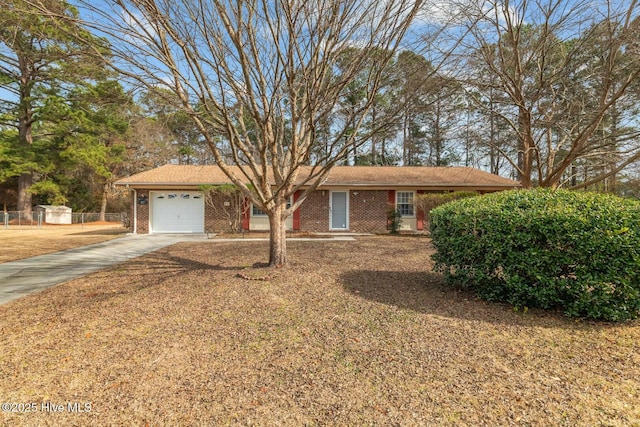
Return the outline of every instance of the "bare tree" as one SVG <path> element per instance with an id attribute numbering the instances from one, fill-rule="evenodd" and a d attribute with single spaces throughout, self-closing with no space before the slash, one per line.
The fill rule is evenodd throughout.
<path id="1" fill-rule="evenodd" d="M 245 196 L 267 213 L 270 223 L 270 266 L 286 265 L 285 220 L 328 175 L 330 168 L 352 148 L 366 141 L 375 129 L 370 129 L 368 134 L 353 131 L 360 128 L 374 101 L 385 65 L 393 56 L 421 5 L 422 1 L 406 0 L 383 1 L 359 0 L 109 0 L 101 2 L 77 0 L 83 27 L 110 41 L 111 55 L 102 57 L 124 76 L 149 90 L 168 89 L 181 101 L 179 107 L 191 117 L 209 146 L 218 165 Z M 318 159 L 308 175 L 300 176 L 300 166 L 308 163 L 320 123 L 327 122 L 351 81 L 365 76 L 365 95 L 349 117 L 334 121 L 326 153 Z M 219 133 L 224 135 L 240 174 L 236 174 L 222 154 Z M 358 48 L 347 66 L 335 67 L 342 53 L 354 46 Z M 287 209 L 286 200 L 298 190 L 302 190 L 296 201 Z M 51 14 L 43 1 L 33 0 L 43 13 Z M 374 64 L 367 60 L 372 51 L 378 52 L 378 61 Z M 70 18 L 57 16 L 61 20 Z"/>
<path id="2" fill-rule="evenodd" d="M 499 93 L 508 101 L 499 109 L 500 119 L 508 124 L 517 142 L 515 157 L 507 151 L 500 152 L 517 172 L 524 187 L 536 186 L 555 187 L 561 185 L 567 172 L 579 160 L 603 151 L 604 146 L 598 132 L 610 111 L 640 76 L 640 57 L 634 51 L 639 39 L 638 12 L 637 1 L 581 1 L 547 0 L 532 2 L 526 1 L 491 0 L 483 2 L 467 2 L 465 10 L 469 18 L 471 35 L 465 52 L 471 72 L 465 84 L 481 93 Z M 640 157 L 640 145 L 635 144 L 611 173 Z M 596 178 L 603 179 L 608 175 L 604 174 Z"/>

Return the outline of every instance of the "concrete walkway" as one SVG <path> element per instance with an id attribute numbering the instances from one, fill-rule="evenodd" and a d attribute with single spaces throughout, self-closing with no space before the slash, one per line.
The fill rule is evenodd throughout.
<path id="1" fill-rule="evenodd" d="M 63 251 L 11 262 L 0 264 L 0 305 L 10 301 L 46 288 L 96 271 L 117 263 L 125 261 L 182 241 L 207 241 L 207 236 L 203 234 L 193 235 L 131 235 L 104 242 Z"/>

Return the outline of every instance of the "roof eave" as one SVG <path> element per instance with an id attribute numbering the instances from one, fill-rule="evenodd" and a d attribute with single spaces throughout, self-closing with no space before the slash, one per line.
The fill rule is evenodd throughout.
<path id="1" fill-rule="evenodd" d="M 407 184 L 401 183 L 393 184 L 389 183 L 374 184 L 352 183 L 345 184 L 341 183 L 326 183 L 319 186 L 318 189 L 337 188 L 378 189 L 406 188 L 423 189 L 450 190 L 463 189 L 472 189 L 484 191 L 512 189 L 523 188 L 518 184 L 456 184 L 452 183 L 438 184 L 429 184 L 425 183 L 417 184 Z M 142 189 L 171 188 L 195 188 L 205 185 L 228 185 L 230 182 L 212 183 L 201 183 L 167 182 L 162 183 L 152 182 L 126 182 L 116 181 L 115 185 Z"/>

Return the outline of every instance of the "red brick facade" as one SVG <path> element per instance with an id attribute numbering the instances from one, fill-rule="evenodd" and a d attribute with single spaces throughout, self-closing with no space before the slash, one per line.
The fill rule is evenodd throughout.
<path id="1" fill-rule="evenodd" d="M 132 222 L 131 226 L 135 227 L 134 232 L 141 234 L 145 234 L 149 233 L 149 217 L 150 219 L 149 210 L 149 201 L 150 199 L 148 190 L 137 190 L 132 197 L 137 197 L 137 200 L 133 200 L 133 207 L 135 204 L 135 209 L 137 213 L 137 225 Z M 132 215 L 133 218 L 133 212 Z"/>
<path id="2" fill-rule="evenodd" d="M 388 191 L 380 190 L 365 190 L 363 191 L 351 191 L 349 194 L 349 231 L 356 232 L 385 232 L 387 229 L 387 214 L 389 207 L 387 200 L 388 196 Z"/>
<path id="3" fill-rule="evenodd" d="M 387 216 L 391 201 L 395 202 L 395 192 L 386 190 L 350 190 L 349 195 L 349 226 L 347 231 L 356 232 L 376 233 L 387 232 Z M 238 203 L 232 195 L 215 195 L 205 198 L 205 232 L 212 233 L 225 233 L 249 229 L 249 203 Z M 324 232 L 330 231 L 330 190 L 317 190 L 308 197 L 294 215 L 293 229 L 297 231 Z M 149 223 L 150 195 L 148 190 L 137 190 L 136 195 L 137 199 L 132 202 L 136 204 L 137 217 L 136 232 L 140 234 L 147 234 L 149 230 Z M 147 200 L 142 205 L 140 200 Z"/>
<path id="4" fill-rule="evenodd" d="M 355 190 L 349 192 L 349 232 L 386 232 L 387 228 L 388 192 L 384 190 Z M 300 208 L 300 230 L 318 232 L 330 232 L 330 190 L 317 190 L 310 195 Z"/>
<path id="5" fill-rule="evenodd" d="M 243 210 L 249 208 L 238 195 L 228 194 L 220 194 L 212 193 L 205 196 L 205 232 L 210 233 L 218 233 L 241 232 L 243 225 Z"/>
<path id="6" fill-rule="evenodd" d="M 309 195 L 300 207 L 300 230 L 316 232 L 325 232 L 329 231 L 329 203 L 330 191 L 326 190 L 322 191 L 316 191 Z"/>

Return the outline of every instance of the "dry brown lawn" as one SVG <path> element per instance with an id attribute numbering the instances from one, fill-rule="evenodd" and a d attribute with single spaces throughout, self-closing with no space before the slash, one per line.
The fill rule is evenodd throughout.
<path id="1" fill-rule="evenodd" d="M 640 323 L 608 324 L 569 320 L 556 313 L 517 312 L 507 306 L 479 301 L 468 293 L 444 287 L 439 276 L 430 272 L 430 241 L 425 238 L 366 237 L 353 242 L 289 242 L 291 267 L 273 271 L 251 267 L 264 260 L 268 250 L 265 242 L 223 242 L 183 243 L 0 306 L 0 398 L 3 402 L 34 403 L 35 413 L 1 413 L 1 425 L 147 425 L 151 426 L 238 425 L 287 425 L 600 426 L 640 426 Z M 66 405 L 70 402 L 90 411 L 85 413 L 51 412 L 51 404 Z"/>
<path id="2" fill-rule="evenodd" d="M 46 225 L 41 228 L 12 226 L 8 229 L 0 229 L 0 263 L 8 262 L 26 258 L 101 242 L 125 235 L 129 231 L 117 223 L 103 223 L 101 224 L 90 224 L 82 226 Z"/>

